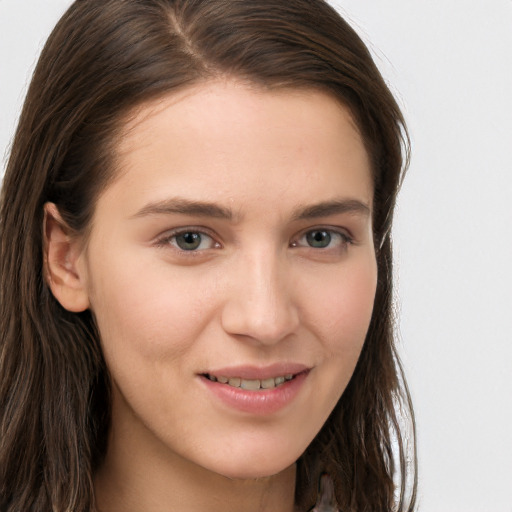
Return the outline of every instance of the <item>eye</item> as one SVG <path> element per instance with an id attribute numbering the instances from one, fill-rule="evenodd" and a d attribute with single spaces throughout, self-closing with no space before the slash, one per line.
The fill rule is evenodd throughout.
<path id="1" fill-rule="evenodd" d="M 316 229 L 310 230 L 302 234 L 296 241 L 292 242 L 292 247 L 309 247 L 315 249 L 344 249 L 348 245 L 353 243 L 353 239 L 345 233 L 329 229 Z"/>
<path id="2" fill-rule="evenodd" d="M 203 238 L 207 238 L 202 234 L 193 232 L 187 232 L 181 234 L 175 235 L 173 238 L 176 244 L 180 249 L 190 251 L 196 250 L 200 248 L 203 243 Z"/>
<path id="3" fill-rule="evenodd" d="M 183 230 L 185 231 L 175 232 L 167 235 L 158 241 L 158 246 L 163 246 L 170 245 L 181 251 L 194 252 L 221 247 L 210 235 L 200 231 L 190 230 Z"/>
<path id="4" fill-rule="evenodd" d="M 321 230 L 323 231 L 309 231 L 306 235 L 306 240 L 308 244 L 312 247 L 317 248 L 325 248 L 329 246 L 332 240 L 332 236 L 330 232 Z"/>

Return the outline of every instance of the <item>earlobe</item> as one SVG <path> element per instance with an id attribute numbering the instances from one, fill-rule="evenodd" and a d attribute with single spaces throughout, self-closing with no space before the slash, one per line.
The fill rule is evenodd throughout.
<path id="1" fill-rule="evenodd" d="M 90 307 L 86 284 L 86 272 L 81 258 L 82 250 L 79 238 L 73 235 L 71 230 L 63 220 L 55 204 L 47 202 L 44 207 L 43 238 L 44 277 L 54 296 L 64 308 L 72 312 L 82 312 Z"/>

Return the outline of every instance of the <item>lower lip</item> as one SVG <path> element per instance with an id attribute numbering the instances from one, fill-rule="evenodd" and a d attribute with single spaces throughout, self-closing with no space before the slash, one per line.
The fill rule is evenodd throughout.
<path id="1" fill-rule="evenodd" d="M 222 402 L 228 406 L 242 412 L 258 415 L 267 415 L 275 413 L 282 409 L 292 402 L 300 390 L 309 372 L 308 370 L 297 375 L 291 380 L 284 383 L 273 389 L 254 391 L 250 391 L 213 381 L 202 375 L 201 379 L 209 390 Z"/>

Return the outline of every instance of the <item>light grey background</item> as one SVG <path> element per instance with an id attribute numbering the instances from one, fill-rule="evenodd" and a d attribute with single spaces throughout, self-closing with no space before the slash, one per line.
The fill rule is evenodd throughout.
<path id="1" fill-rule="evenodd" d="M 378 64 L 404 110 L 412 136 L 413 160 L 401 196 L 395 232 L 401 325 L 401 348 L 417 413 L 420 465 L 420 512 L 512 512 L 512 157 L 512 0 L 332 0 L 371 47 Z M 71 3 L 67 0 L 0 0 L 0 155 L 6 154 L 28 81 L 42 43 L 64 9 Z"/>

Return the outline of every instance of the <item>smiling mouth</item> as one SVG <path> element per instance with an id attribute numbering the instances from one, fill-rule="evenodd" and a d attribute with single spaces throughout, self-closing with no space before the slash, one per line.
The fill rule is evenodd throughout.
<path id="1" fill-rule="evenodd" d="M 213 382 L 217 382 L 223 384 L 236 388 L 252 391 L 266 390 L 273 389 L 282 385 L 286 382 L 294 379 L 296 375 L 291 374 L 263 379 L 243 379 L 239 377 L 233 377 L 217 376 L 209 374 L 203 374 L 206 378 Z"/>

